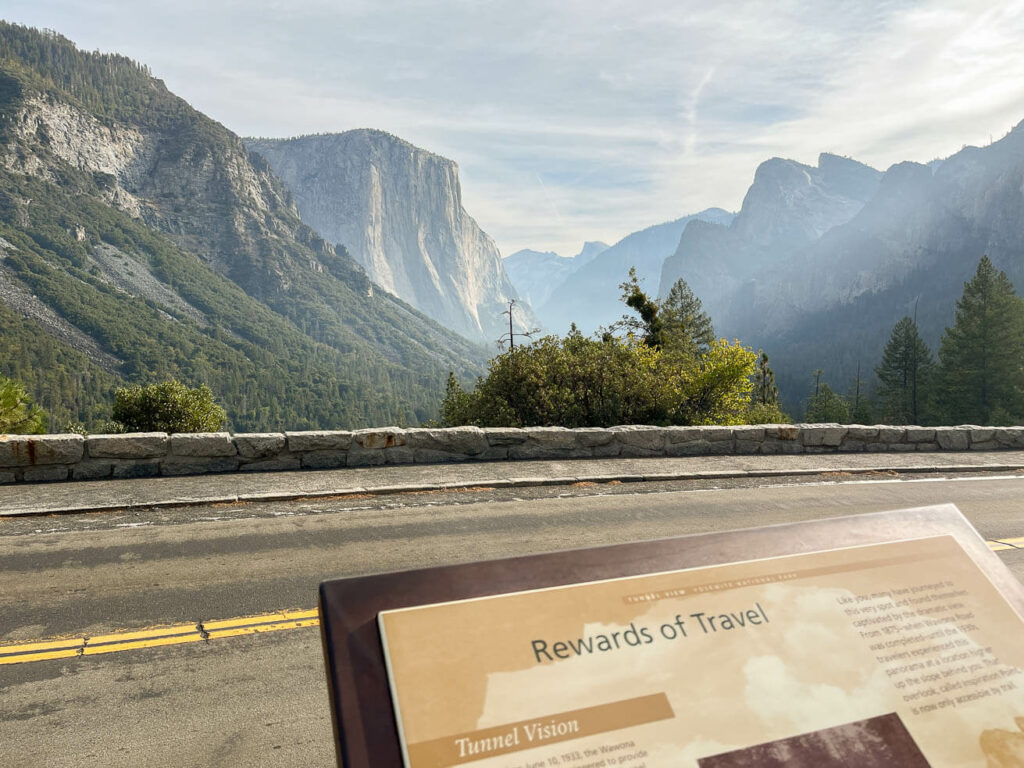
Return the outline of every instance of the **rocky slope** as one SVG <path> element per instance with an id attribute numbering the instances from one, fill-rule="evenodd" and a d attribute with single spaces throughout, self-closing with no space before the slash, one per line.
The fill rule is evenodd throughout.
<path id="1" fill-rule="evenodd" d="M 373 130 L 356 130 L 338 134 L 310 136 L 284 140 L 248 139 L 248 146 L 263 157 L 289 188 L 303 220 L 328 241 L 343 244 L 376 283 L 439 322 L 474 340 L 493 342 L 506 327 L 502 314 L 511 300 L 519 298 L 504 269 L 497 247 L 463 207 L 456 163 L 416 147 L 389 134 Z M 523 305 L 516 321 L 524 328 L 534 321 Z"/>
<path id="2" fill-rule="evenodd" d="M 630 267 L 635 267 L 642 286 L 653 295 L 657 292 L 663 261 L 675 251 L 684 232 L 691 224 L 705 222 L 727 226 L 733 215 L 721 209 L 711 208 L 699 213 L 661 224 L 630 234 L 612 246 L 595 255 L 590 261 L 575 271 L 553 291 L 547 301 L 536 309 L 542 323 L 553 332 L 565 333 L 574 322 L 581 331 L 588 334 L 617 320 L 623 313 L 619 285 L 627 279 Z"/>
<path id="3" fill-rule="evenodd" d="M 205 379 L 224 401 L 236 426 L 245 428 L 352 425 L 382 420 L 414 421 L 432 414 L 448 371 L 476 372 L 483 353 L 384 291 L 375 291 L 364 270 L 342 249 L 329 244 L 301 221 L 287 190 L 260 157 L 249 153 L 239 137 L 172 94 L 142 66 L 123 57 L 82 52 L 58 35 L 0 23 L 0 232 L 9 245 L 1 256 L 7 288 L 0 296 L 0 324 L 9 323 L 0 343 L 1 373 L 36 380 L 32 356 L 14 352 L 42 333 L 62 360 L 88 360 L 121 383 L 176 375 L 195 384 Z M 64 412 L 81 419 L 89 415 L 70 395 L 76 388 L 62 385 L 53 397 Z M 87 342 L 47 318 L 48 311 L 75 327 Z M 25 307 L 25 290 L 46 307 Z M 89 383 L 93 405 L 99 396 Z"/>

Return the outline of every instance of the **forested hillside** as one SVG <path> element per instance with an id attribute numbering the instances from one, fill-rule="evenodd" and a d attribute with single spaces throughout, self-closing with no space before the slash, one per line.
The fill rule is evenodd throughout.
<path id="1" fill-rule="evenodd" d="M 25 382 L 39 403 L 52 413 L 54 428 L 76 420 L 95 428 L 107 415 L 114 386 L 174 377 L 192 384 L 207 383 L 227 409 L 232 429 L 335 427 L 417 422 L 432 415 L 449 369 L 466 378 L 476 372 L 485 353 L 373 285 L 344 249 L 328 245 L 301 222 L 285 189 L 259 158 L 249 156 L 238 137 L 172 94 L 142 66 L 120 56 L 81 52 L 61 36 L 0 23 L 0 304 L 0 373 Z"/>

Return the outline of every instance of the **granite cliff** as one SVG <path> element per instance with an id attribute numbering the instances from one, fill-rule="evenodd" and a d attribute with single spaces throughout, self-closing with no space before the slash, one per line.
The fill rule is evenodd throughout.
<path id="1" fill-rule="evenodd" d="M 457 164 L 384 132 L 373 130 L 354 130 L 343 133 L 284 139 L 247 139 L 250 149 L 262 156 L 289 188 L 303 220 L 328 241 L 340 244 L 363 266 L 371 280 L 442 324 L 474 340 L 492 342 L 507 330 L 507 320 L 501 316 L 511 300 L 519 298 L 503 267 L 496 245 L 463 208 Z M 536 324 L 528 308 L 520 303 L 515 318 L 520 329 Z"/>
<path id="2" fill-rule="evenodd" d="M 728 316 L 736 290 L 753 275 L 773 269 L 781 261 L 821 237 L 825 232 L 852 219 L 873 195 L 878 186 L 881 173 L 858 162 L 828 154 L 821 154 L 817 168 L 777 157 L 759 165 L 739 212 L 730 223 L 696 222 L 683 233 L 674 252 L 665 260 L 661 270 L 659 294 L 665 296 L 674 282 L 681 277 L 687 281 L 717 322 L 728 324 Z"/>

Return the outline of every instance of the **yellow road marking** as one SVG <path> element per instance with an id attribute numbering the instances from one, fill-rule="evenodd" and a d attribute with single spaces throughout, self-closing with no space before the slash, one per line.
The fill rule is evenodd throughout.
<path id="1" fill-rule="evenodd" d="M 304 610 L 285 610 L 267 614 L 213 621 L 202 624 L 179 624 L 91 636 L 74 636 L 62 639 L 58 638 L 36 642 L 7 645 L 0 644 L 0 665 L 6 665 L 79 656 L 91 656 L 131 650 L 189 643 L 252 634 L 319 626 L 318 609 Z"/>
<path id="2" fill-rule="evenodd" d="M 318 609 L 303 610 L 284 610 L 266 614 L 205 622 L 201 624 L 180 624 L 117 632 L 94 636 L 74 636 L 8 645 L 0 644 L 0 665 L 5 665 L 83 656 L 90 656 L 132 650 L 189 643 L 271 632 L 320 626 Z M 997 552 L 1024 548 L 1024 536 L 987 541 L 990 549 Z"/>
<path id="3" fill-rule="evenodd" d="M 994 551 L 1003 551 L 1013 549 L 1024 549 L 1024 537 L 1016 537 L 1012 538 L 1005 538 L 994 540 L 988 542 L 990 547 Z"/>

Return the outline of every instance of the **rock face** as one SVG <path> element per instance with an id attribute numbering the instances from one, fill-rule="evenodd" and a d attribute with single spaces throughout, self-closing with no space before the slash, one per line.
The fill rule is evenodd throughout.
<path id="1" fill-rule="evenodd" d="M 770 353 L 785 406 L 798 414 L 813 371 L 821 367 L 832 386 L 843 392 L 861 367 L 861 376 L 869 380 L 893 325 L 906 315 L 916 315 L 921 335 L 935 353 L 944 328 L 950 324 L 955 303 L 984 253 L 1022 290 L 1024 280 L 1024 122 L 987 147 L 967 147 L 946 160 L 925 165 L 911 162 L 898 163 L 882 174 L 853 161 L 822 154 L 818 169 L 776 159 L 762 165 L 735 221 L 727 228 L 696 222 L 685 230 L 675 254 L 664 263 L 661 292 L 678 276 L 686 279 L 709 311 L 719 333 Z"/>
<path id="2" fill-rule="evenodd" d="M 533 307 L 538 307 L 544 304 L 558 286 L 565 282 L 571 274 L 584 267 L 609 248 L 607 244 L 597 241 L 587 241 L 578 255 L 571 258 L 563 257 L 553 252 L 540 252 L 528 249 L 523 249 L 504 258 L 505 269 L 518 293 Z"/>
<path id="3" fill-rule="evenodd" d="M 463 208 L 456 163 L 416 147 L 389 134 L 373 130 L 355 130 L 339 134 L 311 136 L 285 140 L 259 139 L 247 141 L 251 149 L 263 156 L 291 191 L 303 220 L 330 242 L 343 244 L 377 284 L 443 324 L 472 339 L 492 341 L 508 328 L 502 315 L 511 300 L 519 298 L 504 269 L 497 246 Z M 534 318 L 521 304 L 516 319 L 521 328 L 529 326 Z"/>
<path id="4" fill-rule="evenodd" d="M 658 281 L 664 260 L 674 252 L 683 233 L 691 223 L 707 222 L 727 226 L 734 215 L 721 209 L 711 208 L 696 214 L 658 225 L 630 234 L 612 246 L 593 256 L 588 263 L 573 271 L 569 277 L 553 291 L 547 301 L 536 309 L 541 322 L 553 332 L 566 333 L 573 322 L 586 335 L 615 321 L 623 314 L 619 285 L 627 279 L 630 267 L 635 267 L 642 285 L 652 296 L 658 291 Z"/>
<path id="5" fill-rule="evenodd" d="M 716 321 L 728 323 L 729 304 L 737 288 L 752 275 L 768 269 L 819 238 L 831 229 L 852 219 L 875 193 L 881 176 L 879 172 L 855 161 L 823 153 L 816 168 L 776 157 L 759 165 L 739 213 L 728 225 L 700 222 L 684 232 L 673 254 L 665 260 L 661 273 L 659 295 L 666 295 L 674 282 L 681 277 L 686 280 Z"/>

